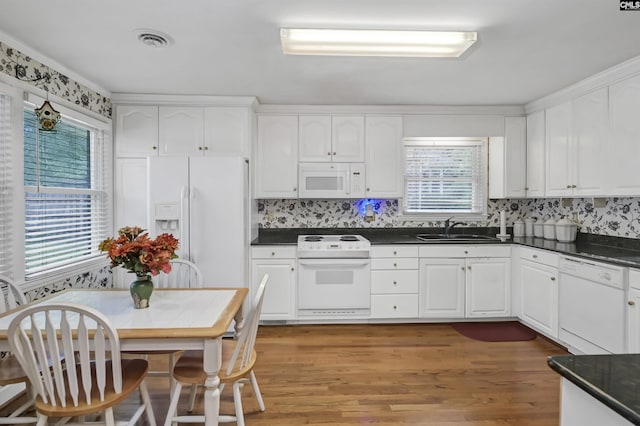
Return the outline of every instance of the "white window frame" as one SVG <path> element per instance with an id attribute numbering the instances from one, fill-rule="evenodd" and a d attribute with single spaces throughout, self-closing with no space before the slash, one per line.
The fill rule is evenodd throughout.
<path id="1" fill-rule="evenodd" d="M 76 110 L 67 107 L 58 102 L 54 102 L 54 106 L 61 114 L 61 120 L 66 120 L 80 126 L 95 129 L 102 132 L 104 156 L 103 161 L 103 187 L 107 194 L 106 218 L 103 226 L 107 233 L 112 232 L 113 214 L 113 185 L 112 181 L 113 167 L 113 154 L 111 122 L 104 122 Z M 26 276 L 24 257 L 21 265 L 21 277 L 25 282 L 24 287 L 28 289 L 35 288 L 47 283 L 52 279 L 73 276 L 87 271 L 108 263 L 103 255 L 97 251 L 94 255 L 76 262 L 56 267 L 46 268 Z M 19 222 L 19 230 L 21 234 L 21 252 L 25 253 L 25 242 L 24 238 L 25 226 L 25 214 L 24 209 L 26 188 L 24 185 L 23 172 L 19 177 L 22 212 Z M 26 100 L 20 106 L 21 110 L 25 108 L 34 108 L 42 103 L 45 99 L 29 93 Z M 22 137 L 22 143 L 18 154 L 22 164 L 21 170 L 23 170 L 24 160 L 23 156 L 24 150 L 24 141 Z M 23 132 L 24 126 L 24 117 L 21 113 L 20 131 Z"/>
<path id="2" fill-rule="evenodd" d="M 403 139 L 403 190 L 402 197 L 399 201 L 400 205 L 399 217 L 403 220 L 408 221 L 438 221 L 453 217 L 462 220 L 479 221 L 487 219 L 488 194 L 488 138 L 484 137 L 468 138 L 470 137 L 412 137 Z M 408 185 L 407 162 L 407 146 L 480 146 L 480 165 L 478 169 L 479 175 L 475 177 L 476 181 L 476 188 L 481 190 L 481 194 L 475 193 L 478 198 L 479 207 L 476 212 L 447 211 L 429 212 L 408 212 L 406 202 Z"/>
<path id="3" fill-rule="evenodd" d="M 0 250 L 9 252 L 4 261 L 8 263 L 2 268 L 4 273 L 18 283 L 24 278 L 24 259 L 22 221 L 24 214 L 24 201 L 22 185 L 23 167 L 23 109 L 22 90 L 0 82 L 0 93 L 10 98 L 10 114 L 8 140 L 11 144 L 0 156 L 0 165 L 5 173 L 9 173 L 7 183 L 12 188 L 7 188 L 2 201 L 2 221 L 11 228 L 6 230 L 6 234 L 2 235 L 3 242 L 0 246 Z"/>

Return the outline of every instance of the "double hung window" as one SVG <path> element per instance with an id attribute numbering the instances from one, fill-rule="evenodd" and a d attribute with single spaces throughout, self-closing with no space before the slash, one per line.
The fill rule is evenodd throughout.
<path id="1" fill-rule="evenodd" d="M 110 144 L 102 130 L 65 116 L 56 126 L 54 132 L 40 129 L 31 104 L 24 112 L 24 189 L 25 193 L 24 216 L 25 273 L 26 278 L 78 263 L 99 256 L 98 243 L 108 236 L 110 228 Z"/>
<path id="2" fill-rule="evenodd" d="M 425 216 L 439 218 L 450 216 L 476 218 L 486 217 L 487 203 L 487 140 L 480 138 L 405 138 L 404 143 L 405 177 L 403 203 L 403 215 Z"/>

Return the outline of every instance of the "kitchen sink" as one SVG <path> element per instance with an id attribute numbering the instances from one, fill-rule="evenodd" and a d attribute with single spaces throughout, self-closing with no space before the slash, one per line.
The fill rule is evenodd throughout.
<path id="1" fill-rule="evenodd" d="M 418 234 L 416 237 L 418 240 L 432 242 L 454 242 L 477 241 L 485 241 L 489 242 L 494 241 L 499 241 L 498 238 L 486 235 L 470 234 L 451 234 L 447 235 L 443 234 Z"/>

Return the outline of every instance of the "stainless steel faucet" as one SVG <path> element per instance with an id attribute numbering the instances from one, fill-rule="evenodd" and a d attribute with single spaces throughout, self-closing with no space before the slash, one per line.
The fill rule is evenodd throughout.
<path id="1" fill-rule="evenodd" d="M 444 227 L 444 234 L 447 238 L 449 235 L 449 231 L 454 227 L 458 225 L 465 225 L 465 223 L 463 222 L 456 222 L 452 223 L 450 222 L 453 218 L 453 216 L 445 220 Z"/>

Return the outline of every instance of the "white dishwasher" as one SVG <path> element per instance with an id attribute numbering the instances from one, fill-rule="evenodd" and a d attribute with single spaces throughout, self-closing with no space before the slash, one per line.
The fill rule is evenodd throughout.
<path id="1" fill-rule="evenodd" d="M 559 262 L 559 339 L 574 354 L 625 353 L 625 302 L 626 268 L 576 258 L 561 256 Z"/>

